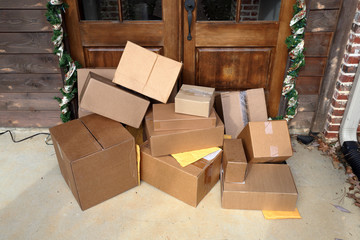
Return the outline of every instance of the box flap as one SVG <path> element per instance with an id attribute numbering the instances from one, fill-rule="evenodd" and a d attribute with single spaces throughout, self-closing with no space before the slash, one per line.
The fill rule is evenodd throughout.
<path id="1" fill-rule="evenodd" d="M 183 101 L 192 101 L 209 103 L 209 102 L 213 97 L 215 90 L 214 88 L 205 87 L 192 85 L 183 84 L 177 95 L 175 99 L 177 100 L 181 99 Z"/>
<path id="2" fill-rule="evenodd" d="M 248 174 L 245 181 L 245 184 L 236 183 L 232 182 L 224 182 L 224 191 L 250 192 L 259 192 L 276 193 L 297 194 L 297 190 L 290 170 L 289 166 L 285 164 L 248 164 Z"/>
<path id="3" fill-rule="evenodd" d="M 53 127 L 49 129 L 52 136 L 58 142 L 58 146 L 62 146 L 61 147 L 62 152 L 68 157 L 69 161 L 73 161 L 86 156 L 102 150 L 102 148 L 94 138 L 89 131 L 79 119 L 77 119 L 66 123 Z"/>
<path id="4" fill-rule="evenodd" d="M 133 139 L 133 136 L 123 127 L 121 123 L 112 120 L 96 114 L 86 116 L 80 119 L 93 136 L 99 143 L 104 149 L 106 149 L 126 141 Z"/>

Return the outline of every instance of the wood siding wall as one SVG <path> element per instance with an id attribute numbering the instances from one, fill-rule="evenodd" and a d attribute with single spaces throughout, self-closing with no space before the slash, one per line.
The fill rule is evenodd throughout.
<path id="1" fill-rule="evenodd" d="M 60 113 L 58 104 L 53 98 L 56 96 L 60 96 L 59 89 L 62 85 L 62 79 L 57 57 L 52 53 L 53 49 L 51 42 L 52 30 L 45 17 L 47 0 L 1 0 L 0 3 L 0 127 L 51 127 L 60 122 Z"/>
<path id="2" fill-rule="evenodd" d="M 317 105 L 320 86 L 324 75 L 333 38 L 337 25 L 341 4 L 342 0 L 307 0 L 308 18 L 305 36 L 305 57 L 306 65 L 300 72 L 297 82 L 297 89 L 299 93 L 299 101 L 298 114 L 290 123 L 290 133 L 306 133 L 310 130 Z"/>

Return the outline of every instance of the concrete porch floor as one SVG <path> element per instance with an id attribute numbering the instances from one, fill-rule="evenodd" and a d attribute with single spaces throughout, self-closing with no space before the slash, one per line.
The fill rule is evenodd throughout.
<path id="1" fill-rule="evenodd" d="M 43 135 L 24 142 L 13 144 L 9 135 L 0 135 L 0 239 L 167 239 L 266 239 L 360 239 L 360 210 L 350 199 L 343 197 L 347 188 L 344 171 L 334 169 L 330 159 L 322 155 L 316 150 L 309 151 L 293 140 L 295 154 L 287 161 L 292 170 L 299 194 L 297 206 L 303 219 L 283 220 L 265 220 L 261 211 L 229 210 L 221 209 L 220 198 L 220 186 L 219 182 L 195 209 L 143 182 L 137 187 L 94 207 L 82 212 L 60 173 L 53 147 L 45 145 Z M 16 140 L 48 129 L 15 129 Z M 335 208 L 332 203 L 348 209 L 352 213 L 345 213 Z M 0 132 L 5 130 L 0 127 Z"/>

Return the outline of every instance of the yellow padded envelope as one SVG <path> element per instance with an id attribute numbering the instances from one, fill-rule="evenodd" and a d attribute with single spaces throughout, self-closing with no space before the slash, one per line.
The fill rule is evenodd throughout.
<path id="1" fill-rule="evenodd" d="M 199 160 L 208 155 L 221 149 L 217 147 L 213 147 L 211 148 L 210 148 L 198 150 L 187 152 L 179 153 L 175 154 L 171 154 L 179 163 L 182 167 L 184 167 Z"/>
<path id="2" fill-rule="evenodd" d="M 299 212 L 297 208 L 293 211 L 272 211 L 264 210 L 262 211 L 265 218 L 265 219 L 269 220 L 276 219 L 299 219 L 303 218 L 301 217 Z"/>

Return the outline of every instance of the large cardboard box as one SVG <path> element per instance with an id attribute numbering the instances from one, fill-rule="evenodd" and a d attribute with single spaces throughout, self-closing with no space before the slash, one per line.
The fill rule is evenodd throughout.
<path id="1" fill-rule="evenodd" d="M 157 100 L 163 103 L 166 103 L 174 87 L 183 64 L 155 53 L 128 41 L 126 45 L 113 79 L 113 82 L 122 86 L 140 93 L 144 95 Z"/>
<path id="2" fill-rule="evenodd" d="M 213 108 L 215 95 L 215 88 L 213 88 L 198 86 L 183 84 L 175 98 L 175 112 L 178 113 L 187 114 L 196 116 L 209 117 L 210 114 Z"/>
<path id="3" fill-rule="evenodd" d="M 83 211 L 138 185 L 136 159 L 135 142 L 133 137 L 120 123 L 96 114 L 93 114 L 50 128 L 50 132 L 61 172 L 65 180 Z"/>
<path id="4" fill-rule="evenodd" d="M 92 72 L 101 76 L 105 78 L 109 81 L 113 79 L 116 69 L 114 68 L 79 68 L 81 69 L 77 69 L 77 79 L 78 93 L 81 93 L 82 90 L 87 78 L 89 73 Z M 80 107 L 80 104 L 79 105 L 78 110 L 78 112 L 79 118 L 88 115 L 93 113 Z M 80 94 L 78 94 L 78 104 L 79 102 L 80 103 Z"/>
<path id="5" fill-rule="evenodd" d="M 146 99 L 134 93 L 131 93 L 127 90 L 121 88 L 100 75 L 90 72 L 80 94 L 80 104 L 81 108 L 85 109 L 109 118 L 123 123 L 136 128 L 139 127 L 144 117 L 150 102 Z"/>
<path id="6" fill-rule="evenodd" d="M 174 197 L 194 207 L 196 207 L 199 203 L 219 180 L 219 176 L 221 165 L 222 152 L 219 152 L 217 156 L 211 160 L 202 159 L 185 167 L 181 167 L 179 163 L 171 156 L 153 157 L 150 152 L 149 142 L 147 142 L 141 146 L 141 179 L 149 184 Z"/>
<path id="7" fill-rule="evenodd" d="M 277 121 L 255 122 L 249 122 L 247 126 L 241 132 L 238 137 L 243 140 L 244 147 L 248 162 L 254 163 L 269 162 L 279 162 L 283 161 L 292 156 L 293 153 L 287 123 L 285 120 L 275 120 Z"/>
<path id="8" fill-rule="evenodd" d="M 221 92 L 221 98 L 225 128 L 225 133 L 232 136 L 232 138 L 236 138 L 248 122 L 265 121 L 268 119 L 265 98 L 264 90 L 261 88 L 257 89 L 253 89 L 245 91 L 227 92 Z"/>
<path id="9" fill-rule="evenodd" d="M 149 112 L 145 118 L 145 126 L 147 138 L 149 140 L 151 148 L 151 152 L 153 156 L 160 156 L 196 150 L 213 147 L 223 146 L 224 125 L 216 114 L 216 126 L 212 128 L 205 128 L 188 130 L 154 131 L 154 127 L 152 115 L 152 112 Z"/>
<path id="10" fill-rule="evenodd" d="M 202 128 L 212 128 L 216 126 L 216 117 L 214 108 L 208 118 L 190 115 L 175 113 L 175 103 L 170 103 L 168 104 L 153 104 L 153 113 L 154 131 L 175 130 L 197 129 Z"/>
<path id="11" fill-rule="evenodd" d="M 223 161 L 224 177 L 226 182 L 241 182 L 245 181 L 246 172 L 247 168 L 247 161 L 241 139 L 225 139 L 223 147 Z"/>
<path id="12" fill-rule="evenodd" d="M 221 196 L 222 208 L 233 209 L 258 210 L 289 211 L 295 210 L 298 193 L 289 167 L 285 164 L 248 164 L 248 173 L 244 184 L 236 182 L 225 182 L 224 179 L 223 172 L 221 175 Z"/>

